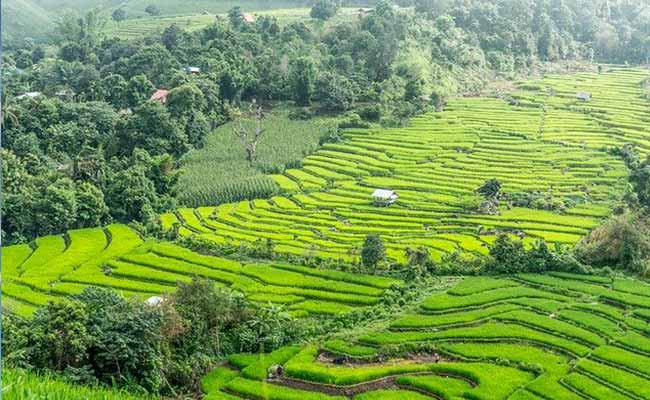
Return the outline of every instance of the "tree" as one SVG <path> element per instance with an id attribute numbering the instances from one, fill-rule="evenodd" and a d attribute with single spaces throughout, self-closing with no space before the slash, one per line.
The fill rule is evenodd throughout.
<path id="1" fill-rule="evenodd" d="M 161 11 L 159 7 L 153 4 L 150 4 L 145 8 L 145 12 L 151 16 L 157 16 L 161 14 Z"/>
<path id="2" fill-rule="evenodd" d="M 482 195 L 488 200 L 496 199 L 499 197 L 501 188 L 501 183 L 496 179 L 493 178 L 486 181 L 482 186 L 477 189 L 477 192 Z"/>
<path id="3" fill-rule="evenodd" d="M 339 2 L 336 0 L 316 0 L 313 5 L 310 12 L 310 16 L 315 19 L 326 20 L 332 17 L 337 13 L 339 6 Z"/>
<path id="4" fill-rule="evenodd" d="M 100 85 L 103 99 L 118 109 L 122 109 L 126 107 L 128 103 L 127 103 L 129 88 L 132 92 L 130 100 L 139 102 L 146 95 L 138 93 L 141 90 L 147 92 L 153 89 L 152 85 L 147 85 L 145 81 L 134 82 L 130 85 L 121 75 L 113 74 L 109 74 L 102 80 Z"/>
<path id="5" fill-rule="evenodd" d="M 76 195 L 77 214 L 76 223 L 77 227 L 90 227 L 99 226 L 105 223 L 109 214 L 109 210 L 104 201 L 104 193 L 92 184 L 88 182 L 80 182 L 77 185 L 75 196 Z"/>
<path id="6" fill-rule="evenodd" d="M 120 153 L 124 155 L 130 155 L 133 149 L 138 147 L 147 151 L 152 155 L 158 155 L 166 153 L 177 155 L 183 154 L 190 148 L 187 137 L 178 120 L 172 117 L 166 107 L 158 102 L 148 101 L 135 108 L 133 114 L 128 119 L 124 127 L 118 130 L 119 146 Z"/>
<path id="7" fill-rule="evenodd" d="M 176 117 L 190 114 L 195 111 L 202 111 L 205 107 L 205 100 L 202 92 L 194 83 L 189 83 L 175 88 L 170 91 L 168 96 L 167 105 L 171 113 Z"/>
<path id="8" fill-rule="evenodd" d="M 228 11 L 228 18 L 230 22 L 231 25 L 236 28 L 240 28 L 244 23 L 244 16 L 242 11 L 240 7 L 239 6 L 235 6 Z"/>
<path id="9" fill-rule="evenodd" d="M 173 24 L 165 28 L 162 35 L 161 40 L 164 46 L 169 50 L 175 49 L 178 45 L 179 39 L 183 30 L 176 24 L 174 22 Z"/>
<path id="10" fill-rule="evenodd" d="M 329 74 L 324 74 L 319 78 L 317 86 L 318 87 L 317 96 L 320 101 L 323 108 L 334 111 L 347 111 L 353 106 L 355 98 L 355 93 L 353 85 L 351 81 L 345 77 L 341 75 L 333 73 L 327 73 Z"/>
<path id="11" fill-rule="evenodd" d="M 378 264 L 386 258 L 385 247 L 381 238 L 378 234 L 370 234 L 366 236 L 361 252 L 361 260 L 363 265 L 367 268 L 374 270 L 376 270 Z"/>
<path id="12" fill-rule="evenodd" d="M 136 107 L 150 98 L 155 88 L 146 75 L 142 74 L 131 77 L 126 88 L 126 96 L 127 104 L 131 107 Z"/>
<path id="13" fill-rule="evenodd" d="M 127 16 L 126 11 L 126 10 L 122 8 L 117 8 L 112 14 L 112 19 L 117 22 L 120 22 L 126 19 Z"/>
<path id="14" fill-rule="evenodd" d="M 239 140 L 246 153 L 246 158 L 251 168 L 256 159 L 257 147 L 262 136 L 265 130 L 262 126 L 263 115 L 261 106 L 257 106 L 254 100 L 249 107 L 249 114 L 254 120 L 254 127 L 245 126 L 243 119 L 240 117 L 233 124 L 233 133 Z"/>
<path id="15" fill-rule="evenodd" d="M 314 60 L 310 57 L 300 57 L 291 61 L 290 68 L 290 80 L 292 84 L 293 92 L 293 97 L 297 104 L 301 106 L 307 106 L 311 104 L 311 100 L 315 89 L 314 83 L 316 75 L 316 69 Z"/>
<path id="16" fill-rule="evenodd" d="M 516 273 L 525 272 L 526 268 L 526 251 L 521 240 L 514 240 L 510 238 L 510 236 L 504 234 L 498 236 L 494 243 L 489 248 L 490 261 L 489 272 L 496 273 Z"/>

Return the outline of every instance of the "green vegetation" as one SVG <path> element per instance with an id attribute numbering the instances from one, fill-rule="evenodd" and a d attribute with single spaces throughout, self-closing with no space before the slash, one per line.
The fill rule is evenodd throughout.
<path id="1" fill-rule="evenodd" d="M 3 398 L 10 400 L 29 400 L 33 399 L 54 400 L 85 399 L 83 400 L 153 400 L 153 398 L 148 396 L 139 396 L 130 394 L 126 392 L 113 391 L 103 388 L 84 387 L 68 383 L 60 379 L 46 375 L 37 375 L 26 371 L 9 369 L 3 369 Z"/>
<path id="2" fill-rule="evenodd" d="M 173 292 L 178 282 L 189 282 L 196 276 L 209 279 L 221 286 L 229 287 L 243 293 L 257 304 L 265 305 L 269 303 L 286 304 L 289 309 L 315 315 L 344 313 L 380 303 L 382 295 L 391 287 L 402 284 L 400 280 L 338 271 L 325 270 L 278 263 L 243 263 L 220 257 L 206 256 L 167 242 L 143 242 L 138 233 L 125 225 L 113 224 L 104 229 L 90 229 L 71 231 L 66 235 L 68 246 L 62 236 L 40 237 L 34 244 L 35 250 L 25 245 L 11 246 L 3 250 L 5 263 L 3 293 L 9 301 L 5 305 L 10 311 L 25 316 L 31 315 L 37 306 L 46 305 L 48 301 L 80 293 L 86 285 L 114 288 L 127 296 L 141 299 Z"/>
<path id="3" fill-rule="evenodd" d="M 286 114 L 277 113 L 264 119 L 263 126 L 265 130 L 260 142 L 256 161 L 252 167 L 247 164 L 243 148 L 239 145 L 237 137 L 233 133 L 233 124 L 229 123 L 222 126 L 209 136 L 204 147 L 189 153 L 183 160 L 182 174 L 177 185 L 179 203 L 192 207 L 217 205 L 223 203 L 249 199 L 269 197 L 280 192 L 280 188 L 268 174 L 282 174 L 285 170 L 299 166 L 303 158 L 315 151 L 321 139 L 329 132 L 326 122 L 306 121 L 293 121 L 288 119 Z"/>
<path id="4" fill-rule="evenodd" d="M 446 293 L 435 295 L 424 301 L 416 314 L 404 317 L 386 328 L 375 327 L 373 332 L 324 342 L 322 346 L 308 345 L 282 364 L 288 378 L 309 382 L 314 394 L 318 396 L 321 390 L 331 394 L 342 393 L 354 387 L 354 399 L 396 398 L 419 398 L 426 395 L 444 399 L 545 399 L 550 392 L 558 400 L 649 398 L 645 383 L 650 373 L 650 366 L 647 361 L 650 341 L 645 334 L 627 315 L 625 308 L 612 307 L 603 295 L 621 293 L 608 282 L 592 278 L 590 285 L 601 289 L 600 295 L 573 295 L 562 299 L 552 313 L 539 307 L 531 297 L 520 299 L 522 293 L 554 299 L 556 287 L 534 285 L 533 281 L 549 279 L 578 293 L 585 290 L 578 276 L 551 277 L 529 274 L 530 283 L 523 282 L 518 277 L 484 278 L 467 278 Z M 278 378 L 254 385 L 251 380 L 245 388 L 242 379 L 227 385 L 228 393 L 244 397 L 263 397 L 262 393 L 279 393 L 294 385 L 291 379 Z M 444 306 L 438 315 L 429 315 L 427 308 L 447 297 L 468 298 L 498 292 L 499 305 L 479 304 L 474 308 L 448 312 Z M 321 356 L 322 351 L 336 353 L 356 357 L 354 365 L 340 365 L 334 360 Z M 382 355 L 381 361 L 362 358 L 371 354 L 369 348 Z M 241 365 L 234 363 L 243 372 L 255 364 L 248 360 Z M 485 293 L 475 292 L 472 288 L 485 288 Z M 208 390 L 209 397 L 218 392 Z"/>
<path id="5" fill-rule="evenodd" d="M 433 261 L 440 261 L 444 255 L 459 250 L 471 255 L 485 254 L 500 232 L 523 237 L 522 243 L 515 239 L 511 249 L 503 248 L 503 256 L 494 255 L 501 272 L 538 271 L 557 268 L 571 260 L 543 259 L 548 248 L 538 247 L 525 258 L 522 252 L 537 239 L 560 245 L 575 243 L 611 211 L 620 197 L 611 194 L 623 191 L 625 167 L 622 161 L 604 150 L 601 142 L 561 142 L 555 137 L 546 139 L 546 133 L 557 135 L 561 127 L 550 127 L 547 113 L 562 109 L 561 114 L 549 121 L 560 123 L 565 117 L 570 131 L 573 118 L 588 119 L 603 132 L 615 129 L 599 121 L 599 113 L 619 114 L 626 105 L 634 110 L 626 118 L 638 121 L 621 135 L 612 133 L 617 145 L 643 132 L 642 114 L 649 104 L 640 98 L 639 82 L 648 72 L 637 69 L 611 69 L 600 74 L 586 73 L 569 76 L 552 75 L 536 83 L 538 87 L 556 91 L 555 97 L 522 81 L 511 102 L 495 99 L 459 99 L 450 101 L 443 112 L 414 118 L 408 127 L 396 129 L 352 129 L 344 132 L 344 142 L 327 144 L 303 160 L 301 169 L 288 169 L 281 175 L 271 175 L 285 194 L 270 199 L 221 205 L 204 217 L 200 225 L 213 230 L 211 240 L 233 246 L 271 239 L 276 252 L 302 256 L 309 255 L 360 262 L 361 248 L 367 234 L 380 234 L 389 260 L 405 262 L 405 248 L 419 246 L 427 248 Z M 526 190 L 546 192 L 552 188 L 554 197 L 574 205 L 561 211 L 515 207 L 510 209 L 503 201 L 497 215 L 479 214 L 462 208 L 463 199 L 491 177 L 497 177 L 504 193 Z M 399 202 L 389 207 L 374 207 L 370 195 L 375 188 L 391 188 L 399 193 Z M 576 106 L 575 89 L 569 84 L 580 81 L 579 89 L 592 90 L 595 94 L 589 105 L 595 112 L 586 115 Z M 581 191 L 579 204 L 574 202 L 578 186 Z"/>

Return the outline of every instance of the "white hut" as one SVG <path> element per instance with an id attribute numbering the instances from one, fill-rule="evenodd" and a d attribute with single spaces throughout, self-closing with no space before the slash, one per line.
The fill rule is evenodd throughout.
<path id="1" fill-rule="evenodd" d="M 163 300 L 163 298 L 159 296 L 152 296 L 145 300 L 145 304 L 149 306 L 158 306 L 162 304 Z"/>
<path id="2" fill-rule="evenodd" d="M 578 92 L 576 95 L 576 99 L 580 100 L 585 102 L 591 100 L 592 96 L 593 95 L 589 92 Z"/>
<path id="3" fill-rule="evenodd" d="M 377 189 L 372 193 L 373 203 L 377 206 L 388 206 L 394 203 L 398 200 L 399 196 L 395 191 L 383 189 Z"/>
<path id="4" fill-rule="evenodd" d="M 41 94 L 43 93 L 34 91 L 35 92 L 28 92 L 15 97 L 17 98 L 15 99 L 19 100 L 27 98 L 37 98 L 43 95 Z"/>

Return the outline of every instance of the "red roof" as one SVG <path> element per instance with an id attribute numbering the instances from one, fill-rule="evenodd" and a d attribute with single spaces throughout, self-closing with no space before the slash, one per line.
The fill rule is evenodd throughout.
<path id="1" fill-rule="evenodd" d="M 163 89 L 159 89 L 151 96 L 150 100 L 160 101 L 164 103 L 165 102 L 166 102 L 169 91 Z"/>

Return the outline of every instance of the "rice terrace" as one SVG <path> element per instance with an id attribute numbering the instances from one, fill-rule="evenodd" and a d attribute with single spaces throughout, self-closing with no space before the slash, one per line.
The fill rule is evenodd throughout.
<path id="1" fill-rule="evenodd" d="M 2 94 L 2 349 L 0 392 L 6 399 L 169 400 L 650 400 L 650 66 L 650 6 L 639 0 L 379 0 L 185 1 L 10 0 L 3 21 Z M 29 36 L 29 24 L 42 25 Z"/>

